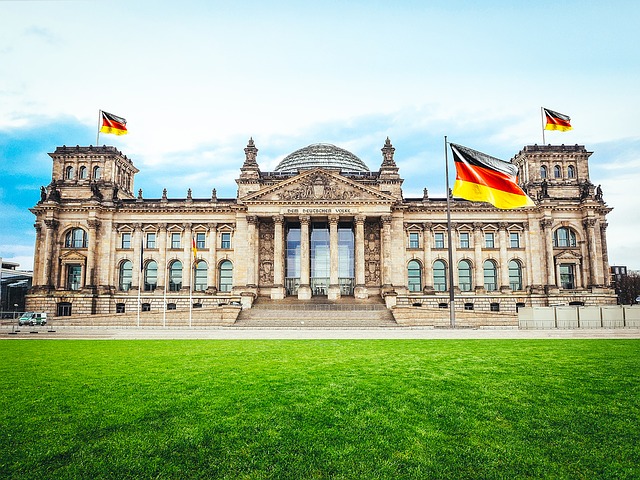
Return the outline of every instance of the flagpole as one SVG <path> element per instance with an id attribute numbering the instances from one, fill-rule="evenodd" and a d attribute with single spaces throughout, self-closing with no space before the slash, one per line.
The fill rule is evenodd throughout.
<path id="1" fill-rule="evenodd" d="M 190 269 L 191 277 L 190 283 L 189 298 L 189 326 L 191 329 L 192 325 L 192 311 L 193 301 L 192 297 L 193 287 L 194 274 L 194 270 L 193 266 L 194 262 L 192 262 L 192 268 Z"/>
<path id="2" fill-rule="evenodd" d="M 542 133 L 543 143 L 542 141 L 543 146 L 546 145 L 545 136 L 545 124 L 544 107 L 541 107 L 541 113 L 542 129 Z"/>
<path id="3" fill-rule="evenodd" d="M 96 142 L 96 146 L 99 146 L 99 138 L 100 130 L 101 124 L 100 126 L 101 120 L 102 112 L 103 111 L 99 110 L 99 116 L 97 133 Z"/>
<path id="4" fill-rule="evenodd" d="M 448 277 L 449 282 L 450 316 L 450 327 L 455 329 L 455 294 L 453 286 L 453 265 L 452 240 L 450 206 L 451 197 L 449 185 L 448 155 L 447 150 L 447 136 L 444 136 L 445 164 L 446 185 L 447 207 L 447 222 L 448 244 L 448 253 L 449 273 Z"/>
<path id="5" fill-rule="evenodd" d="M 138 286 L 138 290 L 137 309 L 137 327 L 140 327 L 140 317 L 141 297 L 141 287 L 140 276 L 139 274 Z"/>

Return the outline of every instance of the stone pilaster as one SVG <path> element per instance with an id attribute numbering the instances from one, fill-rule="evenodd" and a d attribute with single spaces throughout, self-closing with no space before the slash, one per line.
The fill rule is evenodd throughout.
<path id="1" fill-rule="evenodd" d="M 608 224 L 605 222 L 600 222 L 600 236 L 602 248 L 603 270 L 603 278 L 605 287 L 610 287 L 610 268 L 608 258 L 608 252 L 606 236 L 606 231 Z"/>
<path id="2" fill-rule="evenodd" d="M 208 224 L 209 231 L 208 234 L 208 247 L 209 247 L 207 260 L 209 265 L 208 269 L 207 278 L 208 292 L 213 293 L 217 292 L 217 247 L 218 249 L 217 240 L 217 223 L 213 222 Z"/>
<path id="3" fill-rule="evenodd" d="M 434 293 L 433 282 L 433 256 L 432 252 L 433 244 L 432 223 L 426 221 L 423 225 L 423 264 L 424 268 L 423 279 L 423 291 L 426 293 Z"/>
<path id="4" fill-rule="evenodd" d="M 55 238 L 55 232 L 58 226 L 58 221 L 51 219 L 45 219 L 45 253 L 41 284 L 48 287 L 53 287 L 55 283 L 52 274 L 52 260 Z"/>
<path id="5" fill-rule="evenodd" d="M 588 240 L 587 244 L 589 261 L 590 287 L 600 287 L 604 284 L 599 267 L 601 253 L 598 248 L 598 240 L 596 236 L 596 231 L 595 227 L 596 223 L 596 219 L 592 218 L 588 218 L 583 223 L 584 227 L 586 231 Z"/>
<path id="6" fill-rule="evenodd" d="M 142 226 L 139 222 L 134 225 L 134 232 L 131 240 L 133 244 L 133 255 L 132 262 L 133 266 L 131 291 L 137 291 L 138 287 L 141 286 L 143 281 L 141 269 L 141 256 L 142 234 Z"/>
<path id="7" fill-rule="evenodd" d="M 499 279 L 500 291 L 507 292 L 511 290 L 510 288 L 508 270 L 508 257 L 507 246 L 509 240 L 507 234 L 507 223 L 500 223 L 499 226 L 498 238 L 499 244 L 499 260 L 500 264 L 499 269 Z"/>
<path id="8" fill-rule="evenodd" d="M 99 248 L 98 239 L 100 223 L 97 219 L 90 219 L 88 222 L 88 241 L 87 262 L 85 282 L 85 287 L 92 288 L 95 286 L 95 279 L 97 278 L 96 271 L 96 267 L 97 265 L 95 259 Z"/>
<path id="9" fill-rule="evenodd" d="M 247 287 L 253 289 L 257 288 L 258 283 L 257 278 L 257 274 L 258 270 L 257 265 L 257 259 L 258 245 L 257 232 L 258 220 L 257 216 L 247 216 L 247 256 L 246 260 L 247 264 Z"/>
<path id="10" fill-rule="evenodd" d="M 547 281 L 547 291 L 549 292 L 553 291 L 558 292 L 558 286 L 556 282 L 557 277 L 559 282 L 559 273 L 556 278 L 555 264 L 553 250 L 553 242 L 552 229 L 553 221 L 550 219 L 544 219 L 539 222 L 544 234 L 545 247 L 544 248 L 546 261 Z"/>
<path id="11" fill-rule="evenodd" d="M 381 217 L 382 225 L 382 230 L 381 234 L 382 242 L 382 257 L 383 287 L 383 292 L 392 290 L 391 277 L 391 261 L 392 263 L 391 254 L 391 216 L 386 215 Z"/>
<path id="12" fill-rule="evenodd" d="M 485 291 L 484 286 L 484 274 L 483 261 L 482 246 L 484 241 L 482 227 L 482 223 L 477 222 L 473 223 L 474 239 L 474 274 L 475 292 L 482 293 Z"/>
<path id="13" fill-rule="evenodd" d="M 158 229 L 157 238 L 157 245 L 159 257 L 158 261 L 157 284 L 157 291 L 164 292 L 164 290 L 167 285 L 168 278 L 167 257 L 167 223 L 161 223 L 157 225 Z"/>

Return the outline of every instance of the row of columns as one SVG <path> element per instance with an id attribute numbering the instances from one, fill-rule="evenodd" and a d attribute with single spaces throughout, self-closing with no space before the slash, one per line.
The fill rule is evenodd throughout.
<path id="1" fill-rule="evenodd" d="M 310 272 L 310 230 L 311 216 L 300 216 L 295 218 L 300 224 L 301 243 L 300 248 L 300 284 L 298 288 L 298 299 L 310 299 L 312 295 Z M 271 298 L 283 298 L 285 294 L 284 290 L 285 258 L 284 252 L 285 216 L 273 216 L 274 226 L 274 290 Z M 339 272 L 338 268 L 339 258 L 339 248 L 338 225 L 341 218 L 337 215 L 329 215 L 327 219 L 329 224 L 329 242 L 330 272 L 328 295 L 329 300 L 340 298 Z M 355 288 L 354 295 L 359 298 L 366 298 L 364 252 L 364 224 L 367 218 L 363 215 L 354 216 L 355 229 L 354 242 L 355 270 Z M 255 252 L 258 247 L 256 239 L 256 220 L 248 220 L 249 250 L 249 258 L 256 258 Z M 247 271 L 247 287 L 257 284 L 257 271 L 253 263 Z M 390 221 L 384 223 L 388 232 L 385 237 L 390 243 Z M 385 277 L 390 282 L 389 271 Z M 386 254 L 386 258 L 390 258 L 390 254 Z M 383 262 L 384 266 L 389 262 Z"/>

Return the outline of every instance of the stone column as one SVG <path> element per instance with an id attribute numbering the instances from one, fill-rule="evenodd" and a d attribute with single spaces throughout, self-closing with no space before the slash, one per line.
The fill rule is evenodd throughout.
<path id="1" fill-rule="evenodd" d="M 596 219 L 590 218 L 582 222 L 587 233 L 588 242 L 587 243 L 589 259 L 590 287 L 601 287 L 604 282 L 602 282 L 599 270 L 599 260 L 600 254 L 597 241 L 595 229 Z"/>
<path id="2" fill-rule="evenodd" d="M 168 278 L 167 263 L 167 223 L 161 223 L 157 225 L 158 229 L 158 233 L 157 244 L 159 257 L 157 262 L 158 266 L 157 271 L 157 291 L 164 293 L 164 290 L 167 285 Z"/>
<path id="3" fill-rule="evenodd" d="M 507 223 L 499 223 L 499 259 L 500 265 L 499 272 L 500 278 L 498 279 L 500 283 L 499 290 L 508 292 L 510 289 L 508 270 L 508 260 L 507 243 L 509 240 L 507 236 Z"/>
<path id="4" fill-rule="evenodd" d="M 257 288 L 257 258 L 258 247 L 257 242 L 257 228 L 258 220 L 257 216 L 246 216 L 247 224 L 247 256 L 246 260 L 247 264 L 247 278 L 246 283 L 248 288 Z"/>
<path id="5" fill-rule="evenodd" d="M 143 281 L 141 269 L 141 256 L 142 226 L 139 222 L 134 225 L 134 232 L 131 240 L 133 244 L 133 255 L 132 262 L 133 266 L 132 279 L 132 284 L 131 291 L 137 291 L 139 286 L 142 286 L 142 281 Z"/>
<path id="6" fill-rule="evenodd" d="M 307 300 L 311 298 L 312 294 L 310 286 L 310 237 L 309 233 L 310 216 L 301 216 L 299 217 L 301 228 L 301 273 L 300 283 L 298 291 L 298 299 Z"/>
<path id="7" fill-rule="evenodd" d="M 209 229 L 208 248 L 209 246 L 207 261 L 208 259 L 207 284 L 207 291 L 214 294 L 217 290 L 217 223 L 213 222 L 208 224 Z"/>
<path id="8" fill-rule="evenodd" d="M 559 272 L 557 277 L 556 275 L 556 271 L 553 250 L 553 242 L 552 229 L 553 221 L 550 219 L 544 219 L 540 221 L 540 226 L 544 233 L 545 245 L 544 250 L 546 255 L 547 287 L 547 291 L 557 291 L 558 287 L 556 281 L 556 277 L 559 284 Z"/>
<path id="9" fill-rule="evenodd" d="M 274 226 L 274 285 L 271 292 L 271 299 L 282 299 L 285 297 L 284 278 L 284 217 L 280 215 L 273 216 Z"/>
<path id="10" fill-rule="evenodd" d="M 424 252 L 423 261 L 424 268 L 423 281 L 423 291 L 426 293 L 431 293 L 434 291 L 433 286 L 433 266 L 432 243 L 433 239 L 432 228 L 432 224 L 426 221 L 423 225 L 423 254 Z"/>
<path id="11" fill-rule="evenodd" d="M 391 261 L 392 263 L 391 254 L 391 216 L 386 215 L 381 217 L 382 225 L 381 240 L 382 238 L 382 262 L 383 284 L 382 288 L 383 292 L 392 290 L 391 277 Z"/>
<path id="12" fill-rule="evenodd" d="M 182 286 L 181 290 L 189 291 L 191 287 L 193 272 L 192 243 L 192 223 L 183 223 L 184 228 L 182 237 L 183 257 L 182 282 Z"/>
<path id="13" fill-rule="evenodd" d="M 95 219 L 90 219 L 88 222 L 88 227 L 89 231 L 88 236 L 87 263 L 86 267 L 84 287 L 87 288 L 93 288 L 96 284 L 95 280 L 97 276 L 95 272 L 96 268 L 96 263 L 95 259 L 98 248 L 97 238 L 98 238 L 100 222 Z"/>
<path id="14" fill-rule="evenodd" d="M 339 217 L 336 215 L 330 215 L 328 218 L 329 222 L 330 244 L 330 284 L 328 290 L 328 300 L 335 300 L 339 299 L 341 295 L 339 281 L 339 258 L 338 235 L 338 227 Z"/>
<path id="15" fill-rule="evenodd" d="M 365 283 L 365 244 L 364 225 L 366 218 L 364 215 L 357 215 L 355 218 L 355 243 L 354 248 L 355 272 L 355 283 L 354 294 L 355 298 L 364 299 L 368 298 L 368 292 Z"/>
<path id="16" fill-rule="evenodd" d="M 473 223 L 474 235 L 474 282 L 475 291 L 479 293 L 484 293 L 484 272 L 482 248 L 483 242 L 483 238 L 482 223 L 477 222 Z"/>

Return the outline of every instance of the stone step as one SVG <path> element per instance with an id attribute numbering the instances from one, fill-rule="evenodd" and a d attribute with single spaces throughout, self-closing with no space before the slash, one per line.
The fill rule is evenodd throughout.
<path id="1" fill-rule="evenodd" d="M 397 325 L 391 312 L 387 309 L 363 310 L 341 310 L 291 309 L 285 308 L 277 309 L 274 307 L 258 309 L 253 308 L 242 310 L 234 326 L 263 327 L 299 327 L 303 326 L 324 328 L 339 327 L 353 327 L 366 328 L 393 327 Z"/>

